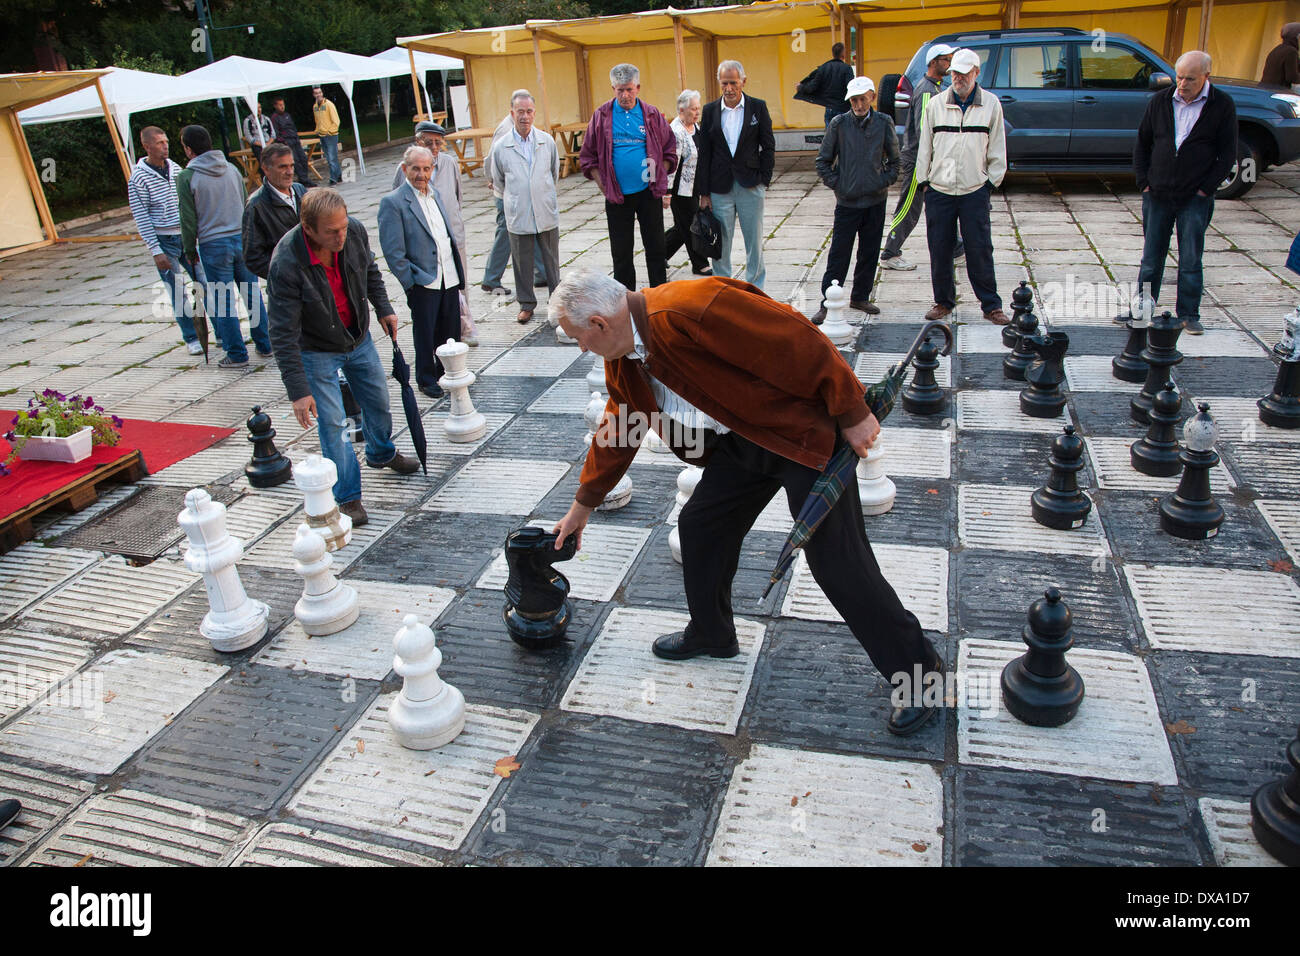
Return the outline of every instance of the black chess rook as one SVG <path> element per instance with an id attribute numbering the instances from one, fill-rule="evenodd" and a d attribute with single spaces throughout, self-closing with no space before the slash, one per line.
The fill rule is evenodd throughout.
<path id="1" fill-rule="evenodd" d="M 252 415 L 247 421 L 248 439 L 254 446 L 251 461 L 246 465 L 244 471 L 250 485 L 257 488 L 267 488 L 277 486 L 292 479 L 292 461 L 277 450 L 273 440 L 276 434 L 269 415 L 263 412 L 260 406 L 253 406 Z"/>
<path id="2" fill-rule="evenodd" d="M 1177 391 L 1172 381 L 1168 381 L 1156 395 L 1150 414 L 1150 424 L 1145 436 L 1133 443 L 1130 449 L 1131 465 L 1137 471 L 1148 476 L 1169 477 L 1179 474 L 1182 466 L 1180 456 L 1181 449 L 1177 437 L 1177 429 L 1183 397 Z"/>
<path id="3" fill-rule="evenodd" d="M 1284 358 L 1280 363 L 1272 393 L 1258 401 L 1259 417 L 1264 424 L 1274 427 L 1288 429 L 1300 429 L 1300 355 L 1293 354 L 1290 358 Z"/>
<path id="4" fill-rule="evenodd" d="M 940 366 L 939 357 L 939 349 L 927 334 L 913 361 L 914 374 L 911 381 L 904 389 L 901 395 L 903 407 L 912 414 L 929 415 L 940 413 L 948 406 L 948 396 L 946 390 L 937 384 L 935 373 Z"/>
<path id="5" fill-rule="evenodd" d="M 572 616 L 568 597 L 570 585 L 566 577 L 551 566 L 555 563 L 570 560 L 577 551 L 576 535 L 567 537 L 558 551 L 555 547 L 557 536 L 537 527 L 527 527 L 511 532 L 506 539 L 505 554 L 508 570 L 503 617 L 511 638 L 521 646 L 534 650 L 551 647 L 562 641 Z"/>
<path id="6" fill-rule="evenodd" d="M 1184 326 L 1167 311 L 1151 320 L 1147 332 L 1147 344 L 1140 356 L 1149 366 L 1143 387 L 1138 396 L 1131 400 L 1130 411 L 1132 419 L 1139 424 L 1149 424 L 1151 411 L 1156 394 L 1171 377 L 1171 368 L 1182 361 L 1183 356 L 1177 349 L 1177 342 Z"/>
<path id="7" fill-rule="evenodd" d="M 1177 490 L 1163 499 L 1160 505 L 1161 527 L 1173 536 L 1189 540 L 1203 540 L 1216 535 L 1225 518 L 1224 510 L 1211 495 L 1210 472 L 1221 460 L 1213 448 L 1217 436 L 1215 424 L 1209 413 L 1209 405 L 1201 402 L 1198 414 L 1188 420 L 1184 428 L 1184 449 L 1179 456 L 1184 470 Z"/>
<path id="8" fill-rule="evenodd" d="M 1024 655 L 1008 663 L 1001 674 L 1002 699 L 1009 712 L 1019 720 L 1032 726 L 1053 727 L 1067 723 L 1076 715 L 1085 695 L 1085 684 L 1077 671 L 1066 662 L 1065 655 L 1072 645 L 1072 615 L 1057 587 L 1049 587 L 1041 598 L 1031 604 L 1021 636 L 1030 649 Z"/>
<path id="9" fill-rule="evenodd" d="M 1145 381 L 1148 371 L 1148 365 L 1141 355 L 1147 344 L 1148 325 L 1142 320 L 1131 320 L 1127 322 L 1128 336 L 1125 346 L 1121 354 L 1112 360 L 1112 374 L 1116 379 L 1127 382 L 1136 383 Z"/>
<path id="10" fill-rule="evenodd" d="M 1264 785 L 1255 792 L 1251 801 L 1251 828 L 1260 845 L 1280 862 L 1293 867 L 1300 866 L 1300 729 L 1289 744 L 1285 756 L 1292 769 L 1285 778 Z"/>
<path id="11" fill-rule="evenodd" d="M 1058 417 L 1063 413 L 1067 398 L 1060 388 L 1065 378 L 1063 366 L 1063 360 L 1069 345 L 1068 335 L 1058 330 L 1022 338 L 1022 344 L 1027 343 L 1038 358 L 1026 371 L 1024 377 L 1030 386 L 1020 392 L 1019 403 L 1021 410 L 1030 417 L 1045 418 Z"/>
<path id="12" fill-rule="evenodd" d="M 1083 525 L 1092 508 L 1092 501 L 1078 488 L 1077 476 L 1084 466 L 1083 458 L 1084 444 L 1072 425 L 1067 425 L 1053 443 L 1049 460 L 1051 474 L 1046 486 L 1035 491 L 1031 497 L 1031 510 L 1034 520 L 1044 526 L 1059 530 L 1073 530 Z"/>

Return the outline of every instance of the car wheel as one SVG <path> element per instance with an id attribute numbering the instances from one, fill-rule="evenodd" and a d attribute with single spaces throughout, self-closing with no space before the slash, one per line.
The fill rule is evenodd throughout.
<path id="1" fill-rule="evenodd" d="M 881 79 L 877 108 L 881 112 L 896 120 L 895 111 L 895 96 L 901 76 L 897 74 L 887 74 Z"/>
<path id="2" fill-rule="evenodd" d="M 1251 141 L 1244 136 L 1238 135 L 1237 160 L 1229 174 L 1216 191 L 1216 199 L 1236 199 L 1246 194 L 1253 186 L 1260 171 L 1260 161 L 1259 152 Z"/>

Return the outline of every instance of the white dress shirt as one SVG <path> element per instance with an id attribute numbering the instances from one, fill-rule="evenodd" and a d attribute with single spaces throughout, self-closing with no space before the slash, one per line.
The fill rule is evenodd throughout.
<path id="1" fill-rule="evenodd" d="M 735 108 L 726 107 L 725 100 L 720 100 L 721 112 L 721 123 L 723 134 L 733 157 L 743 128 L 745 100 L 743 93 L 739 103 Z"/>
<path id="2" fill-rule="evenodd" d="M 712 430 L 720 435 L 727 434 L 730 430 L 674 392 L 658 380 L 647 373 L 647 377 L 657 404 L 662 414 L 688 428 L 695 429 L 700 428 Z M 647 351 L 639 335 L 635 322 L 632 322 L 633 352 L 624 357 L 637 361 L 644 362 Z"/>
<path id="3" fill-rule="evenodd" d="M 1175 92 L 1173 96 L 1173 105 L 1175 125 L 1175 150 L 1178 151 L 1199 118 L 1207 100 L 1210 84 L 1208 80 L 1204 84 L 1199 95 L 1189 103 L 1183 100 L 1179 92 Z"/>
<path id="4" fill-rule="evenodd" d="M 448 228 L 431 191 L 422 193 L 408 181 L 408 185 L 416 197 L 425 217 L 435 241 L 438 259 L 438 278 L 436 282 L 427 284 L 426 288 L 437 290 L 456 286 L 460 280 L 459 268 L 452 253 L 452 244 Z"/>

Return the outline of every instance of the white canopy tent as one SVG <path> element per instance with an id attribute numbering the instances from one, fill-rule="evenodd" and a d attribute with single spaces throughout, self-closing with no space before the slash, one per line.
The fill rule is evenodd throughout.
<path id="1" fill-rule="evenodd" d="M 317 73 L 297 66 L 232 55 L 185 74 L 183 78 L 206 85 L 210 92 L 208 98 L 218 98 L 228 96 L 240 96 L 251 113 L 256 113 L 258 96 L 267 91 L 314 85 L 320 78 Z M 258 125 L 259 139 L 263 135 Z M 236 109 L 236 122 L 240 119 Z"/>
<path id="2" fill-rule="evenodd" d="M 387 129 L 389 122 L 391 99 L 390 80 L 392 76 L 405 75 L 411 72 L 412 60 L 415 74 L 424 94 L 424 104 L 417 103 L 417 112 L 431 113 L 427 84 L 427 73 L 433 71 L 440 72 L 443 89 L 443 102 L 447 104 L 447 74 L 451 71 L 464 68 L 461 60 L 439 54 L 411 51 L 403 47 L 395 46 L 368 59 L 401 65 L 401 69 L 388 75 L 381 80 L 381 92 L 384 104 Z"/>

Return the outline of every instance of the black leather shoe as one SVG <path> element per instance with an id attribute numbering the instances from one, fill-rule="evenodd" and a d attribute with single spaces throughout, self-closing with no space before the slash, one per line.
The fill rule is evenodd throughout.
<path id="1" fill-rule="evenodd" d="M 738 642 L 734 639 L 728 644 L 705 644 L 687 636 L 684 630 L 659 637 L 653 643 L 652 650 L 655 656 L 668 660 L 685 660 L 704 655 L 716 658 L 732 658 L 740 653 Z"/>
<path id="2" fill-rule="evenodd" d="M 9 799 L 0 802 L 0 830 L 2 830 L 15 820 L 21 812 L 22 807 L 18 800 Z"/>
<path id="3" fill-rule="evenodd" d="M 918 732 L 939 712 L 940 706 L 922 706 L 894 707 L 887 722 L 887 728 L 890 733 L 900 736 L 909 736 Z M 935 658 L 927 667 L 922 675 L 936 671 L 942 676 L 944 672 L 943 659 L 936 654 Z M 918 696 L 923 692 L 923 688 L 916 688 L 915 692 Z"/>
<path id="4" fill-rule="evenodd" d="M 439 399 L 445 396 L 445 391 L 438 385 L 426 387 L 421 386 L 419 390 L 423 394 L 433 399 Z"/>
<path id="5" fill-rule="evenodd" d="M 855 310 L 864 312 L 870 315 L 878 315 L 881 311 L 879 307 L 869 301 L 859 300 L 851 300 L 849 304 L 850 308 Z"/>
<path id="6" fill-rule="evenodd" d="M 509 297 L 513 295 L 513 290 L 507 287 L 501 286 L 493 286 L 486 284 L 481 284 L 482 291 L 492 294 L 499 295 L 505 297 Z"/>
<path id="7" fill-rule="evenodd" d="M 823 324 L 827 313 L 827 308 L 823 304 L 811 318 L 810 321 L 815 325 L 819 326 Z"/>
<path id="8" fill-rule="evenodd" d="M 534 288 L 545 288 L 549 285 L 545 279 L 534 280 Z"/>
<path id="9" fill-rule="evenodd" d="M 392 459 L 382 464 L 376 464 L 366 461 L 369 467 L 380 469 L 387 468 L 404 475 L 411 474 L 419 470 L 420 466 L 418 460 L 405 456 L 401 452 L 397 452 Z"/>

